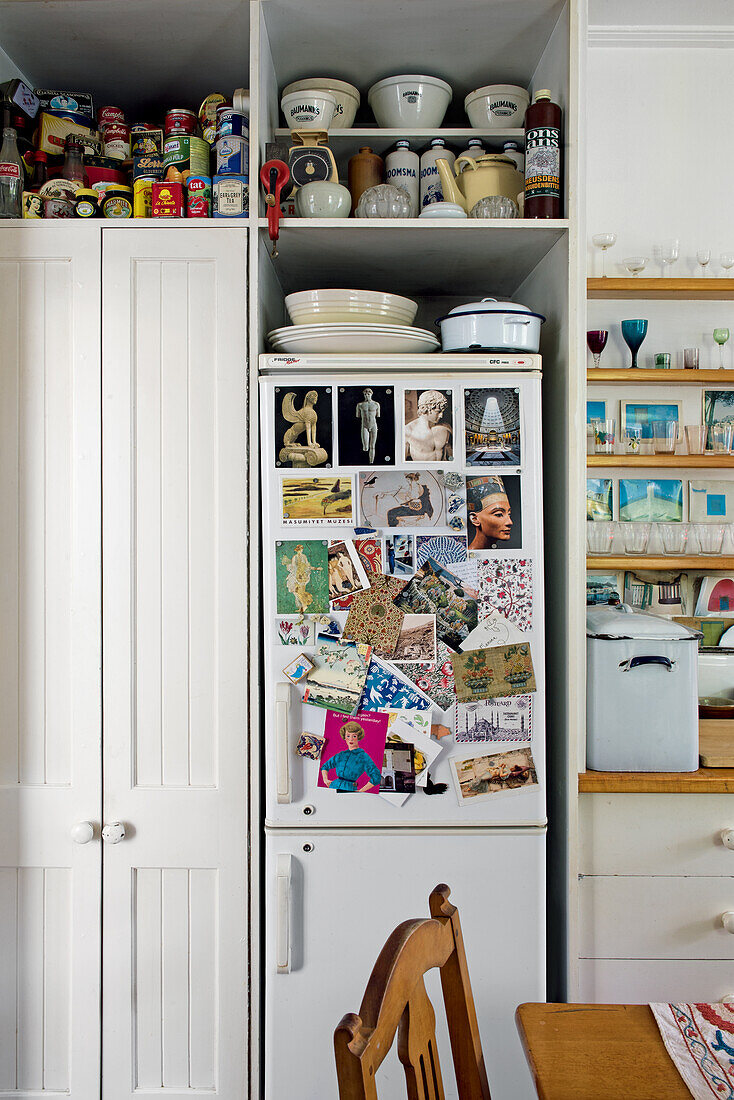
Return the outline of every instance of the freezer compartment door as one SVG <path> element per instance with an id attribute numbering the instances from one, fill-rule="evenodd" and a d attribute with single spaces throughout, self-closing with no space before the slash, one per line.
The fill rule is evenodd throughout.
<path id="1" fill-rule="evenodd" d="M 508 560 L 515 571 L 510 587 L 495 583 L 511 621 L 522 622 L 520 639 L 530 641 L 537 690 L 511 715 L 518 725 L 507 740 L 500 740 L 499 709 L 454 707 L 442 683 L 453 683 L 450 661 L 444 654 L 435 672 L 433 698 L 442 693 L 445 710 L 425 699 L 433 722 L 451 730 L 429 775 L 445 792 L 429 796 L 420 787 L 403 802 L 374 793 L 341 792 L 319 785 L 319 761 L 295 754 L 301 733 L 324 734 L 326 710 L 303 700 L 309 677 L 290 683 L 284 672 L 300 654 L 318 663 L 316 640 L 284 645 L 281 623 L 297 619 L 298 546 L 309 539 L 318 542 L 322 570 L 308 571 L 304 599 L 318 610 L 343 626 L 348 613 L 327 602 L 325 559 L 329 540 L 352 539 L 363 518 L 359 490 L 359 469 L 343 465 L 345 431 L 341 427 L 343 389 L 380 386 L 381 399 L 394 398 L 394 418 L 383 406 L 379 424 L 390 424 L 390 444 L 383 449 L 394 458 L 394 466 L 380 467 L 408 479 L 420 463 L 402 461 L 407 398 L 428 384 L 451 397 L 454 444 L 450 460 L 425 467 L 435 477 L 438 470 L 470 476 L 493 473 L 467 425 L 476 401 L 478 381 L 463 373 L 395 377 L 366 369 L 359 377 L 325 373 L 261 379 L 261 445 L 263 521 L 263 605 L 265 819 L 271 827 L 364 827 L 481 825 L 536 826 L 545 824 L 545 716 L 540 375 L 536 374 L 487 374 L 480 379 L 482 387 L 507 388 L 518 396 L 521 445 L 505 481 L 513 486 L 513 541 L 482 555 L 492 563 Z M 512 789 L 486 794 L 485 765 L 480 761 L 467 782 L 475 788 L 459 800 L 452 759 L 528 749 L 527 731 L 538 782 L 525 787 L 513 778 Z M 317 395 L 314 457 L 328 459 L 329 466 L 317 465 L 303 471 L 286 464 L 284 442 L 293 406 L 300 408 L 309 385 Z M 284 486 L 301 477 L 306 494 L 310 479 L 326 477 L 332 494 L 320 514 L 307 521 L 291 516 L 284 504 Z M 451 526 L 418 526 L 402 513 L 395 528 L 377 528 L 376 542 L 381 546 L 383 569 L 388 558 L 383 536 L 397 532 L 415 538 L 452 534 Z M 348 485 L 353 490 L 351 525 L 337 522 L 340 500 Z M 356 417 L 349 418 L 348 430 L 358 436 Z M 506 767 L 523 764 L 514 756 Z M 406 511 L 395 506 L 389 514 Z M 296 639 L 297 628 L 286 638 Z"/>
<path id="2" fill-rule="evenodd" d="M 535 1094 L 513 1019 L 518 1003 L 545 1000 L 545 835 L 541 832 L 469 832 L 461 834 L 364 832 L 314 833 L 271 833 L 266 837 L 264 1086 L 266 1100 L 281 1100 L 285 1097 L 336 1097 L 337 1089 L 332 1033 L 345 1012 L 357 1012 L 375 961 L 391 931 L 405 919 L 427 917 L 429 892 L 441 881 L 451 886 L 451 901 L 458 906 L 492 1100 L 532 1100 Z M 436 1013 L 437 1039 L 447 1100 L 458 1100 L 438 970 L 426 974 L 426 987 Z M 378 1074 L 377 1092 L 381 1100 L 405 1100 L 405 1076 L 394 1045 Z"/>

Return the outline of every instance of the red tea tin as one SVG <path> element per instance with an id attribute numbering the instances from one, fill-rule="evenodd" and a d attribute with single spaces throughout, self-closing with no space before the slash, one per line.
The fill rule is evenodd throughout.
<path id="1" fill-rule="evenodd" d="M 170 134 L 184 134 L 195 135 L 198 128 L 198 117 L 194 112 L 188 109 L 180 108 L 173 108 L 168 111 L 165 117 L 164 130 L 167 137 Z"/>

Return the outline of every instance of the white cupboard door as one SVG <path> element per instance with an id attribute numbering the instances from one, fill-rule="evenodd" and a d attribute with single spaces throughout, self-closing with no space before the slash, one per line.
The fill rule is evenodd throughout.
<path id="1" fill-rule="evenodd" d="M 124 838 L 104 844 L 103 1068 L 106 1100 L 122 1100 L 140 1091 L 175 1098 L 200 1092 L 230 1100 L 245 1094 L 247 961 L 246 736 L 246 232 L 197 229 L 146 228 L 136 231 L 103 230 L 103 468 L 104 820 L 124 824 Z"/>
<path id="2" fill-rule="evenodd" d="M 90 1100 L 99 1096 L 100 895 L 101 859 L 99 836 L 101 707 L 100 417 L 99 232 L 94 226 L 39 223 L 37 227 L 1 227 L 0 240 L 0 683 L 0 1097 L 39 1096 L 62 1091 L 74 1100 Z M 84 844 L 71 839 L 74 824 L 91 821 L 95 837 Z"/>
<path id="3" fill-rule="evenodd" d="M 333 1098 L 337 1093 L 332 1033 L 345 1012 L 358 1012 L 370 974 L 389 933 L 405 919 L 428 917 L 428 894 L 441 881 L 451 886 L 451 900 L 458 908 L 492 1100 L 531 1100 L 536 1095 L 513 1019 L 518 1003 L 545 1000 L 545 835 L 541 832 L 443 832 L 373 831 L 301 832 L 270 831 L 266 839 L 265 922 L 265 1100 Z M 437 1042 L 447 1100 L 458 1100 L 438 970 L 426 974 L 426 986 L 436 1013 Z M 377 1074 L 376 1094 L 382 1100 L 405 1100 L 405 1076 L 394 1045 Z"/>

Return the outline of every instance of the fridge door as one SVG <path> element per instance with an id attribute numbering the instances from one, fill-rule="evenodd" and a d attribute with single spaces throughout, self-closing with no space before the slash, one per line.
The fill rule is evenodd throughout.
<path id="1" fill-rule="evenodd" d="M 443 835 L 432 832 L 270 832 L 266 838 L 264 1095 L 266 1099 L 336 1097 L 337 1091 L 332 1035 L 343 1014 L 358 1011 L 372 968 L 390 932 L 405 919 L 427 917 L 429 892 L 442 881 L 451 887 L 451 901 L 458 907 L 492 1100 L 531 1100 L 535 1093 L 515 1026 L 514 1011 L 521 1002 L 545 1000 L 545 837 L 543 832 L 495 831 Z M 426 986 L 436 1014 L 437 1042 L 447 1100 L 458 1100 L 438 970 L 426 974 Z M 377 1092 L 381 1100 L 405 1100 L 405 1077 L 394 1045 L 377 1075 Z"/>
<path id="2" fill-rule="evenodd" d="M 363 368 L 356 374 L 304 371 L 261 379 L 261 451 L 263 522 L 263 618 L 265 717 L 264 743 L 266 824 L 276 827 L 402 826 L 499 825 L 543 825 L 545 821 L 545 717 L 540 373 L 536 372 L 472 373 L 466 365 L 462 372 L 445 370 L 443 364 L 414 375 L 396 376 L 395 372 Z M 303 701 L 305 681 L 290 683 L 282 670 L 301 653 L 312 659 L 316 651 L 314 644 L 284 645 L 277 629 L 284 615 L 284 563 L 300 540 L 327 540 L 353 537 L 354 528 L 321 521 L 302 526 L 284 524 L 282 489 L 284 478 L 325 476 L 341 489 L 351 484 L 354 499 L 358 494 L 360 467 L 341 465 L 338 447 L 339 402 L 343 387 L 394 387 L 396 464 L 379 468 L 407 473 L 424 467 L 434 472 L 487 473 L 486 467 L 465 464 L 464 392 L 482 387 L 509 388 L 519 394 L 521 436 L 520 465 L 508 471 L 520 488 L 521 504 L 514 505 L 513 522 L 520 531 L 515 549 L 491 551 L 491 560 L 510 559 L 521 572 L 527 589 L 531 590 L 532 624 L 525 636 L 530 640 L 537 691 L 523 703 L 530 710 L 531 744 L 538 784 L 482 797 L 458 798 L 451 759 L 528 748 L 527 741 L 486 740 L 487 731 L 474 732 L 462 707 L 460 734 L 455 733 L 456 707 L 443 711 L 424 698 L 433 722 L 445 725 L 452 732 L 440 741 L 442 752 L 430 770 L 431 779 L 447 789 L 430 797 L 420 788 L 399 806 L 376 793 L 340 793 L 318 785 L 319 761 L 295 754 L 300 733 L 323 734 L 326 711 Z M 451 460 L 433 463 L 401 462 L 405 390 L 442 390 L 451 396 L 455 445 Z M 303 471 L 281 463 L 284 429 L 283 408 L 300 407 L 310 386 L 318 393 L 316 443 L 326 442 L 328 462 Z M 450 534 L 452 527 L 409 527 L 401 518 L 399 533 Z M 343 625 L 347 611 L 329 614 Z M 472 363 L 475 356 L 449 357 Z"/>

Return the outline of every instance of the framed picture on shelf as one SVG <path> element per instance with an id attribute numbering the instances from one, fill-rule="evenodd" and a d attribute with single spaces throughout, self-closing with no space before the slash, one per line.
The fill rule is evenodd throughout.
<path id="1" fill-rule="evenodd" d="M 626 428 L 636 425 L 641 426 L 642 432 L 641 437 L 643 441 L 650 441 L 653 437 L 653 422 L 658 421 L 664 421 L 675 420 L 680 427 L 681 419 L 681 401 L 667 401 L 663 403 L 629 401 L 621 400 L 620 405 L 620 421 L 622 433 Z"/>
<path id="2" fill-rule="evenodd" d="M 689 521 L 699 523 L 734 523 L 734 481 L 712 480 L 690 480 L 689 485 Z"/>
<path id="3" fill-rule="evenodd" d="M 587 400 L 586 405 L 586 421 L 588 426 L 595 420 L 604 420 L 607 418 L 606 407 L 607 403 L 606 400 Z"/>
<path id="4" fill-rule="evenodd" d="M 682 481 L 677 479 L 619 479 L 619 520 L 623 522 L 635 521 L 678 522 L 682 520 Z"/>
<path id="5" fill-rule="evenodd" d="M 702 399 L 703 407 L 702 412 L 704 425 L 709 429 L 715 425 L 734 425 L 734 389 L 724 390 L 704 389 Z"/>
<path id="6" fill-rule="evenodd" d="M 586 518 L 590 521 L 611 521 L 613 517 L 612 508 L 612 480 L 608 478 L 587 478 L 586 504 L 587 508 Z"/>

